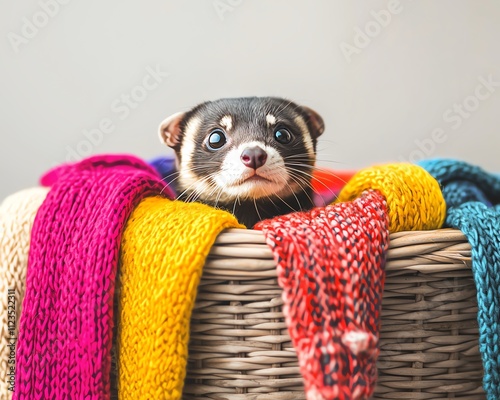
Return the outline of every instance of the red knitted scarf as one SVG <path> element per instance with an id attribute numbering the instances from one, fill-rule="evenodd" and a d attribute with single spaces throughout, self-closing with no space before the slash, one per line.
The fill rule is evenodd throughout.
<path id="1" fill-rule="evenodd" d="M 283 288 L 284 306 L 283 310 L 294 346 L 297 351 L 301 372 L 304 378 L 308 399 L 323 400 L 337 399 L 341 400 L 368 399 L 374 391 L 377 374 L 375 363 L 379 353 L 378 345 L 381 304 L 385 276 L 384 272 L 385 254 L 388 247 L 389 221 L 384 197 L 378 191 L 367 191 L 359 198 L 351 202 L 341 203 L 303 213 L 289 214 L 259 223 L 255 229 L 262 229 L 273 252 L 278 268 L 279 285 Z"/>

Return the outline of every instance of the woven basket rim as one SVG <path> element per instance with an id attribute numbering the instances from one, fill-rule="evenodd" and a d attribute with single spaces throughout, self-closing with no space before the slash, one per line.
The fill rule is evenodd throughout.
<path id="1" fill-rule="evenodd" d="M 390 234 L 390 244 L 387 255 L 386 271 L 409 269 L 425 273 L 459 270 L 469 270 L 471 265 L 471 248 L 464 234 L 459 230 L 447 228 L 438 230 L 418 231 L 407 231 Z M 233 266 L 235 271 L 248 271 L 253 260 L 273 260 L 272 252 L 267 245 L 263 232 L 258 230 L 240 229 L 227 229 L 217 237 L 209 255 L 208 269 L 219 268 L 226 271 L 228 266 L 216 260 L 226 257 L 231 257 L 237 260 L 248 260 L 250 264 L 235 262 Z M 420 259 L 419 263 L 414 262 L 415 258 Z M 432 253 L 432 257 L 424 257 Z M 444 268 L 443 261 L 447 261 Z"/>

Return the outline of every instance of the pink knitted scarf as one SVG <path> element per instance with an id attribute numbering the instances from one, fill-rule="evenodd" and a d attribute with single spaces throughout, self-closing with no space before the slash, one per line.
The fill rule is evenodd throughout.
<path id="1" fill-rule="evenodd" d="M 34 222 L 28 264 L 26 289 L 18 341 L 15 399 L 108 399 L 110 395 L 110 378 L 113 319 L 113 299 L 121 236 L 129 214 L 142 198 L 162 193 L 172 196 L 153 169 L 141 160 L 130 156 L 96 156 L 74 165 L 56 168 L 42 178 L 42 184 L 52 187 Z"/>

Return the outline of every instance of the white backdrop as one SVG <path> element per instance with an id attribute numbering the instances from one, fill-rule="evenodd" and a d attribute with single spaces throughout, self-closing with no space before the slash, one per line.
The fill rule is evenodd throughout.
<path id="1" fill-rule="evenodd" d="M 309 1 L 287 0 L 126 1 L 27 0 L 2 2 L 0 8 L 1 42 L 0 199 L 18 189 L 34 185 L 45 170 L 63 161 L 106 152 L 125 152 L 148 158 L 167 152 L 157 140 L 157 125 L 169 114 L 190 108 L 201 101 L 231 96 L 272 95 L 287 97 L 316 109 L 325 119 L 326 131 L 320 143 L 320 164 L 339 169 L 350 169 L 399 160 L 416 161 L 424 157 L 450 156 L 476 163 L 491 171 L 500 171 L 499 148 L 500 98 L 500 4 L 497 0 L 375 0 L 367 1 L 323 0 Z"/>

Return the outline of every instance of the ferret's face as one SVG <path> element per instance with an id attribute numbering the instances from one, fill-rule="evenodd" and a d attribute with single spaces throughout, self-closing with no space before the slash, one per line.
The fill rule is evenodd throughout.
<path id="1" fill-rule="evenodd" d="M 239 98 L 237 99 L 225 99 L 204 103 L 183 114 L 176 114 L 164 121 L 160 128 L 160 136 L 166 144 L 175 149 L 178 161 L 179 177 L 179 188 L 189 200 L 226 203 L 241 200 L 267 198 L 284 198 L 310 186 L 312 169 L 315 161 L 316 139 L 323 131 L 323 121 L 314 111 L 279 98 Z"/>

